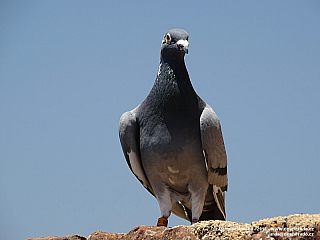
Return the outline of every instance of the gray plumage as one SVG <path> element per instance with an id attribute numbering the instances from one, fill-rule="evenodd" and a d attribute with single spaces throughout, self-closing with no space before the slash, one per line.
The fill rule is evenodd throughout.
<path id="1" fill-rule="evenodd" d="M 162 217 L 168 218 L 172 212 L 178 216 L 193 222 L 216 219 L 225 220 L 225 192 L 227 188 L 227 158 L 219 120 L 213 109 L 198 96 L 192 86 L 183 58 L 188 51 L 188 33 L 181 29 L 172 29 L 165 34 L 162 42 L 160 64 L 155 82 L 149 94 L 143 102 L 131 111 L 125 113 L 121 116 L 119 128 L 119 136 L 124 154 L 130 169 L 148 191 L 157 198 Z"/>

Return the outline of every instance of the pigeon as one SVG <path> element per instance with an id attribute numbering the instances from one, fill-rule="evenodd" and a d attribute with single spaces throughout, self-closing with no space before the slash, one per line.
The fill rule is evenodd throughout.
<path id="1" fill-rule="evenodd" d="M 131 171 L 141 183 L 157 200 L 160 208 L 161 216 L 158 220 L 157 226 L 168 226 L 168 216 L 172 213 L 193 223 L 204 220 L 226 220 L 225 203 L 225 192 L 228 186 L 227 171 L 227 157 L 220 122 L 214 110 L 197 95 L 191 83 L 185 63 L 184 58 L 188 51 L 188 33 L 182 29 L 172 29 L 165 34 L 161 45 L 160 64 L 154 85 L 145 100 L 134 109 L 122 114 L 119 124 L 119 136 L 124 155 Z"/>

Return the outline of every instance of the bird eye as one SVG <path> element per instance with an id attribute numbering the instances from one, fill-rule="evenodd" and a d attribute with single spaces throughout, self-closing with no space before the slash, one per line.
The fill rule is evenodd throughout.
<path id="1" fill-rule="evenodd" d="M 171 37 L 169 33 L 167 33 L 165 38 L 167 43 L 171 41 Z"/>

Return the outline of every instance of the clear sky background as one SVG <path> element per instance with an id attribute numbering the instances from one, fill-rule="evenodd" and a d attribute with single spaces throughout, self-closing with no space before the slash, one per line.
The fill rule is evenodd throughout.
<path id="1" fill-rule="evenodd" d="M 75 1 L 0 1 L 0 234 L 0 238 L 10 240 L 44 236 L 78 234 L 86 236 L 96 231 L 127 232 L 138 225 L 155 225 L 160 213 L 157 202 L 132 175 L 125 161 L 118 138 L 118 122 L 122 113 L 132 109 L 145 99 L 153 84 L 158 69 L 161 40 L 168 29 L 183 28 L 189 32 L 189 53 L 186 57 L 186 64 L 194 87 L 199 95 L 215 109 L 221 121 L 228 157 L 229 188 L 226 197 L 227 220 L 248 223 L 264 218 L 300 213 L 319 214 L 320 177 L 320 1 Z M 172 215 L 169 220 L 169 227 L 189 223 Z"/>

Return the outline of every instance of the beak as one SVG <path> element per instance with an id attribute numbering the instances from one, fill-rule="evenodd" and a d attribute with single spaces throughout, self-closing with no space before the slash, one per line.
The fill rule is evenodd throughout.
<path id="1" fill-rule="evenodd" d="M 189 44 L 187 40 L 182 40 L 182 39 L 178 41 L 177 40 L 177 45 L 180 51 L 184 51 L 187 55 L 188 53 L 188 48 Z"/>

